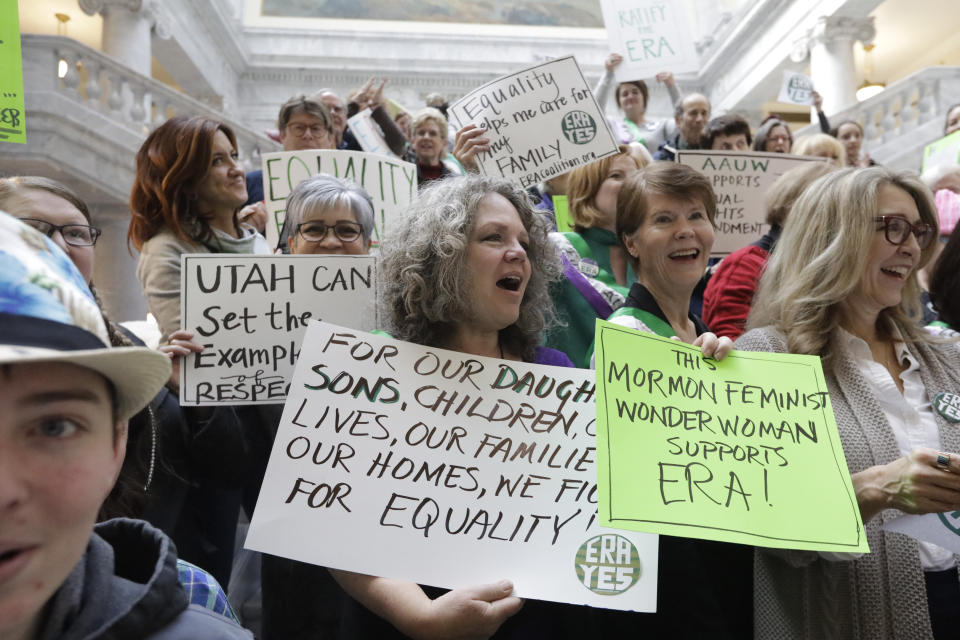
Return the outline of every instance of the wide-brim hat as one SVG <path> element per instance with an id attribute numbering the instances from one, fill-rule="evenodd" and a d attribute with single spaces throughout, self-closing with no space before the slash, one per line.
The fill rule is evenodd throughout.
<path id="1" fill-rule="evenodd" d="M 70 259 L 52 242 L 36 230 L 0 211 L 0 364 L 18 364 L 66 362 L 89 369 L 102 375 L 112 384 L 117 402 L 117 418 L 126 420 L 147 405 L 169 379 L 171 362 L 164 354 L 143 347 L 111 347 L 102 314 L 89 289 Z"/>

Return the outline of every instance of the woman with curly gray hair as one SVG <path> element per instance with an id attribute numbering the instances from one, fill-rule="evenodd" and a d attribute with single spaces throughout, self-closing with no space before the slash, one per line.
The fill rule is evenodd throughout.
<path id="1" fill-rule="evenodd" d="M 480 356 L 572 367 L 565 353 L 537 346 L 544 328 L 554 318 L 547 285 L 560 276 L 559 262 L 539 217 L 533 211 L 524 191 L 505 181 L 480 175 L 443 180 L 423 191 L 384 241 L 380 269 L 382 318 L 386 319 L 386 329 L 396 338 L 432 347 L 440 347 Z M 410 582 L 333 570 L 342 587 L 367 609 L 348 604 L 343 623 L 351 638 L 428 637 L 527 637 L 531 620 L 558 619 L 553 610 L 564 605 L 528 602 L 523 613 L 501 630 L 501 625 L 520 610 L 521 600 L 510 595 L 513 586 L 508 580 L 445 592 Z"/>

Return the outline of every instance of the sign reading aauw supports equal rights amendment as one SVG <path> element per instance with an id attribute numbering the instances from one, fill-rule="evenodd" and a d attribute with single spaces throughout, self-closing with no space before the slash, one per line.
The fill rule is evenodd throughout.
<path id="1" fill-rule="evenodd" d="M 412 344 L 324 323 L 311 323 L 307 331 L 246 542 L 248 548 L 323 566 L 449 588 L 512 580 L 517 596 L 625 610 L 654 611 L 656 604 L 657 536 L 600 528 L 596 514 L 596 477 L 594 437 L 594 377 L 591 371 L 488 358 Z"/>
<path id="2" fill-rule="evenodd" d="M 604 525 L 618 528 L 779 548 L 850 552 L 869 552 L 867 541 L 834 418 L 818 356 L 733 351 L 721 362 L 704 358 L 699 348 L 598 320 L 596 346 L 598 483 L 600 520 Z"/>

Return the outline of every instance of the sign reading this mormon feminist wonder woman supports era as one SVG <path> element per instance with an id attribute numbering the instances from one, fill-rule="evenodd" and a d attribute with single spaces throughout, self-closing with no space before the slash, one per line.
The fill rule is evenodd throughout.
<path id="1" fill-rule="evenodd" d="M 487 130 L 486 136 L 490 141 L 490 150 L 478 155 L 479 170 L 486 175 L 506 178 L 526 188 L 617 152 L 617 144 L 607 126 L 606 121 L 574 57 L 568 56 L 535 66 L 494 80 L 469 93 L 450 107 L 449 112 L 458 129 L 472 123 Z"/>
<path id="2" fill-rule="evenodd" d="M 323 323 L 310 323 L 275 441 L 245 546 L 249 548 L 322 566 L 452 588 L 512 579 L 517 596 L 617 609 L 651 611 L 656 607 L 657 536 L 599 528 L 597 519 L 594 423 L 594 377 L 592 371 L 503 360 L 426 347 Z"/>

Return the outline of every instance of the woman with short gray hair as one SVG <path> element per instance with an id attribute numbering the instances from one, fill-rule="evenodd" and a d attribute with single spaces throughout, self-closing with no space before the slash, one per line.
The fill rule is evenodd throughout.
<path id="1" fill-rule="evenodd" d="M 283 234 L 288 240 L 291 254 L 365 254 L 369 252 L 374 228 L 374 210 L 372 200 L 365 190 L 357 184 L 328 175 L 317 175 L 300 182 L 287 199 Z"/>

